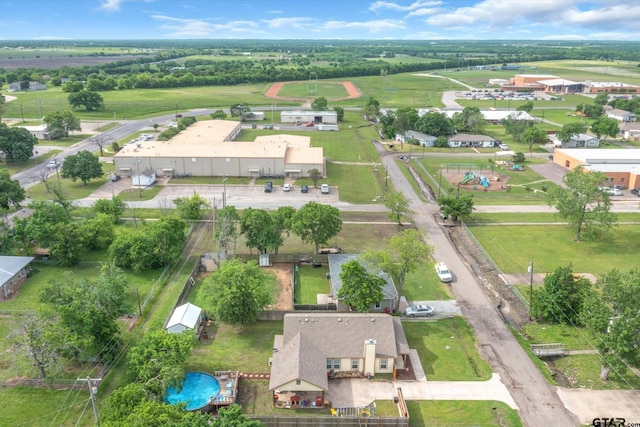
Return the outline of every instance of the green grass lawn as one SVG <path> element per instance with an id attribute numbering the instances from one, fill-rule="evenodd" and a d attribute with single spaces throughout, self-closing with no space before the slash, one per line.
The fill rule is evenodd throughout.
<path id="1" fill-rule="evenodd" d="M 526 272 L 530 261 L 534 261 L 537 272 L 552 272 L 559 267 L 571 264 L 575 273 L 591 273 L 597 275 L 609 272 L 612 268 L 628 269 L 635 265 L 635 254 L 629 248 L 635 248 L 640 238 L 640 231 L 637 225 L 621 225 L 613 229 L 605 240 L 575 242 L 573 232 L 563 225 L 553 226 L 534 225 L 528 226 L 505 225 L 498 227 L 470 227 L 469 229 L 501 270 L 506 273 L 517 273 Z"/>
<path id="2" fill-rule="evenodd" d="M 114 165 L 110 163 L 102 163 L 103 175 L 102 177 L 90 180 L 85 186 L 79 179 L 74 182 L 70 179 L 62 177 L 59 170 L 57 175 L 54 170 L 49 176 L 48 180 L 44 183 L 41 182 L 31 187 L 27 191 L 27 196 L 33 199 L 48 200 L 54 199 L 51 190 L 52 186 L 60 185 L 65 196 L 69 199 L 73 200 L 86 198 L 103 185 L 108 182 L 108 177 L 114 169 Z"/>
<path id="3" fill-rule="evenodd" d="M 458 316 L 452 318 L 435 321 L 402 322 L 410 348 L 416 349 L 425 373 L 428 380 L 439 381 L 481 381 L 491 379 L 491 368 L 480 356 L 477 349 L 477 344 L 473 330 L 466 320 Z"/>
<path id="4" fill-rule="evenodd" d="M 311 265 L 300 265 L 298 272 L 299 282 L 296 287 L 295 303 L 300 304 L 308 304 L 312 305 L 317 304 L 317 294 L 331 294 L 330 283 L 326 276 L 328 269 L 327 267 L 315 268 Z"/>
<path id="5" fill-rule="evenodd" d="M 156 184 L 150 187 L 146 187 L 141 190 L 136 188 L 125 189 L 116 195 L 124 201 L 130 202 L 151 200 L 165 187 Z"/>
<path id="6" fill-rule="evenodd" d="M 329 82 L 322 80 L 310 80 L 308 81 L 288 83 L 281 88 L 278 93 L 278 97 L 291 98 L 314 98 L 323 97 L 327 99 L 338 98 L 343 98 L 349 96 L 343 85 L 336 82 Z"/>
<path id="7" fill-rule="evenodd" d="M 486 427 L 490 426 L 511 427 L 523 426 L 517 410 L 511 408 L 503 402 L 491 401 L 449 401 L 430 400 L 426 401 L 406 401 L 410 418 L 409 427 L 416 427 L 430 426 L 434 427 L 455 426 L 471 426 Z"/>
<path id="8" fill-rule="evenodd" d="M 562 371 L 573 388 L 582 388 L 600 390 L 605 390 L 620 389 L 627 390 L 640 388 L 640 378 L 634 373 L 628 369 L 623 373 L 619 373 L 612 370 L 609 375 L 609 381 L 604 381 L 600 379 L 601 360 L 600 355 L 595 354 L 591 355 L 572 355 L 565 357 L 556 359 L 554 363 L 558 369 Z"/>
<path id="9" fill-rule="evenodd" d="M 447 286 L 438 280 L 432 264 L 422 265 L 414 272 L 407 274 L 403 290 L 403 294 L 408 301 L 440 300 L 453 299 L 452 295 Z"/>

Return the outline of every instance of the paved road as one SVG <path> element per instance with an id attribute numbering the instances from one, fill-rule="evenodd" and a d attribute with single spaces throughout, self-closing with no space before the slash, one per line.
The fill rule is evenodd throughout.
<path id="1" fill-rule="evenodd" d="M 498 373 L 509 391 L 519 409 L 524 424 L 528 426 L 569 426 L 578 424 L 578 418 L 565 408 L 554 387 L 549 385 L 507 327 L 499 312 L 486 295 L 483 282 L 469 271 L 455 248 L 434 218 L 438 206 L 423 203 L 418 197 L 400 169 L 395 162 L 387 162 L 389 175 L 397 190 L 403 192 L 411 202 L 411 208 L 415 212 L 414 221 L 417 227 L 425 230 L 435 248 L 435 260 L 446 260 L 448 267 L 456 273 L 456 281 L 451 285 L 451 289 L 465 317 L 475 330 L 482 354 L 494 371 Z M 379 153 L 384 149 L 378 146 Z"/>

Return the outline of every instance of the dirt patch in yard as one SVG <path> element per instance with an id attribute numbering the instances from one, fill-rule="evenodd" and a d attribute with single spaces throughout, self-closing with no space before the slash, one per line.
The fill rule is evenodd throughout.
<path id="1" fill-rule="evenodd" d="M 275 307 L 274 305 L 269 308 L 276 310 L 292 310 L 293 308 L 292 270 L 292 265 L 289 263 L 275 263 L 271 266 L 266 268 L 265 271 L 275 275 L 279 286 L 279 290 L 276 299 Z"/>

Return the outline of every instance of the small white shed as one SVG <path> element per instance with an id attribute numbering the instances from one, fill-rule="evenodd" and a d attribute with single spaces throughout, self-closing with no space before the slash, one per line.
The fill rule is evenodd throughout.
<path id="1" fill-rule="evenodd" d="M 151 170 L 145 170 L 139 174 L 132 175 L 132 186 L 141 186 L 146 187 L 152 185 L 156 180 L 156 172 Z"/>
<path id="2" fill-rule="evenodd" d="M 180 333 L 186 330 L 192 330 L 197 333 L 200 324 L 203 318 L 202 309 L 199 307 L 190 303 L 186 303 L 186 304 L 176 307 L 165 327 L 168 333 Z"/>

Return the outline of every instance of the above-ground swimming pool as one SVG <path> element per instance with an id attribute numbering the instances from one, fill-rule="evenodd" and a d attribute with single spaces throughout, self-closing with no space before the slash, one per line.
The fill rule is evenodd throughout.
<path id="1" fill-rule="evenodd" d="M 210 403 L 211 399 L 217 397 L 220 391 L 220 385 L 216 378 L 206 373 L 200 372 L 188 372 L 182 385 L 182 389 L 179 393 L 176 388 L 171 387 L 167 389 L 165 402 L 172 404 L 183 403 L 187 404 L 187 410 L 191 411 L 200 409 Z"/>

